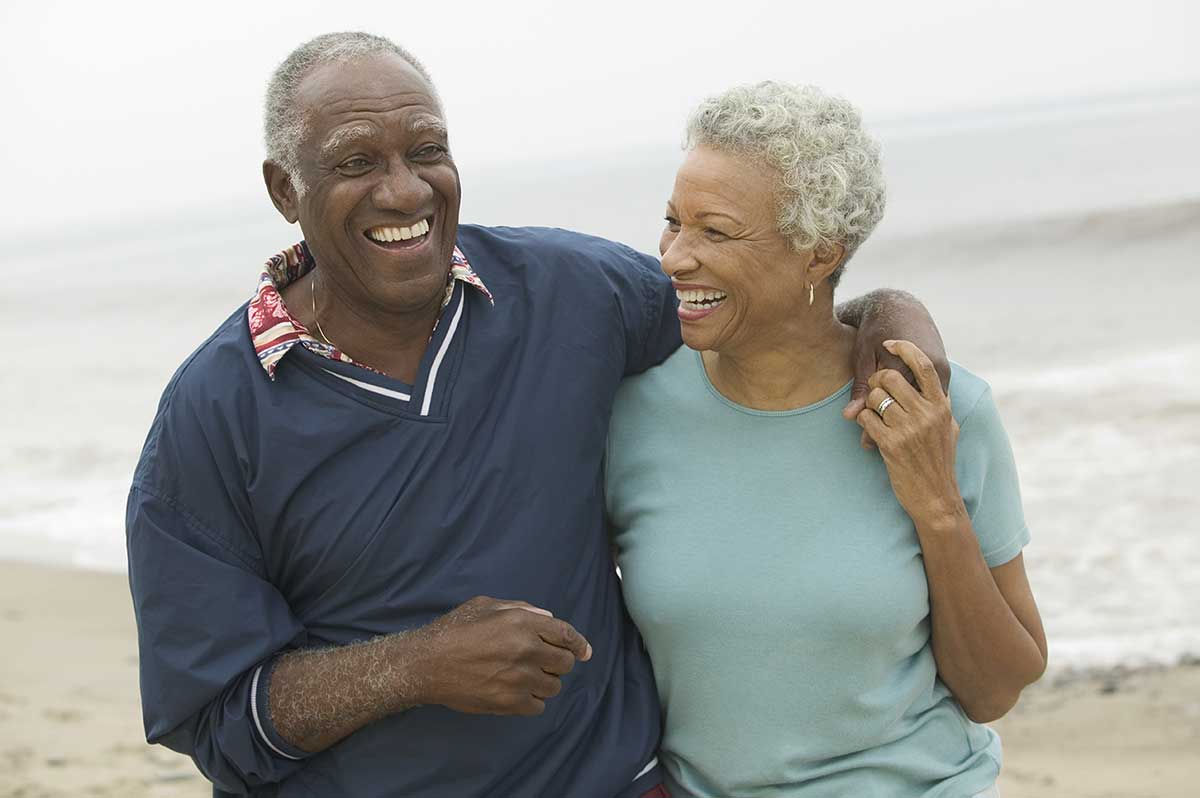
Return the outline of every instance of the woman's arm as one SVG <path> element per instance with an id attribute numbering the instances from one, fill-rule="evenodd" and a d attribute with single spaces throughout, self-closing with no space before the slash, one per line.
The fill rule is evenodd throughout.
<path id="1" fill-rule="evenodd" d="M 922 549 L 930 596 L 931 641 L 940 676 L 972 719 L 982 723 L 1002 717 L 1016 702 L 1023 688 L 1041 676 L 1046 664 L 1045 635 L 1020 556 L 989 570 L 958 486 L 955 468 L 958 427 L 932 364 L 914 344 L 900 340 L 884 345 L 907 363 L 916 377 L 920 393 L 894 371 L 880 371 L 870 379 L 871 393 L 857 420 L 878 444 L 898 499 L 915 524 Z M 877 409 L 888 396 L 895 400 L 880 414 Z"/>
<path id="2" fill-rule="evenodd" d="M 993 721 L 1007 713 L 1016 703 L 1023 688 L 1040 678 L 1046 666 L 1046 642 L 1042 624 L 1025 572 L 1022 555 L 994 569 L 987 569 L 969 520 L 964 510 L 961 517 L 944 523 L 922 522 L 917 524 L 930 593 L 931 643 L 939 674 L 972 720 L 982 723 Z"/>

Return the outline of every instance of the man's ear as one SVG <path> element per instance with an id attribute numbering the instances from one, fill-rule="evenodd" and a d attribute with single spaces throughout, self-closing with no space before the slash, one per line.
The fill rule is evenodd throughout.
<path id="1" fill-rule="evenodd" d="M 279 164 L 266 159 L 263 163 L 263 177 L 270 197 L 274 205 L 282 216 L 290 223 L 297 223 L 299 216 L 299 204 L 296 190 L 289 174 Z"/>
<path id="2" fill-rule="evenodd" d="M 825 248 L 819 248 L 813 252 L 811 261 L 808 267 L 808 274 L 810 282 L 815 285 L 826 279 L 829 275 L 833 273 L 842 262 L 845 254 L 845 248 L 840 244 L 834 243 Z"/>

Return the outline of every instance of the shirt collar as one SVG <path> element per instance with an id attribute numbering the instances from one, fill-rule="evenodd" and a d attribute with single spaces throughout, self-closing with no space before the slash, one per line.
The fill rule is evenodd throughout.
<path id="1" fill-rule="evenodd" d="M 331 345 L 314 337 L 290 312 L 283 301 L 281 291 L 317 266 L 306 244 L 302 241 L 272 256 L 266 261 L 254 296 L 249 303 L 247 313 L 249 330 L 256 354 L 268 377 L 273 380 L 280 360 L 296 345 L 300 344 L 319 355 L 344 362 L 355 363 L 352 359 Z M 443 310 L 450 301 L 456 282 L 461 282 L 478 290 L 494 305 L 493 297 L 460 250 L 455 246 L 448 272 L 446 289 L 442 304 Z"/>

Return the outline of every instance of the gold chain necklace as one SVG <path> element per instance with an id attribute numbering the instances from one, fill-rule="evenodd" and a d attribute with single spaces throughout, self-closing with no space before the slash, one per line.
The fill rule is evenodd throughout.
<path id="1" fill-rule="evenodd" d="M 316 281 L 315 274 L 310 284 L 311 308 L 314 322 L 318 332 L 326 344 L 345 355 L 345 351 L 332 342 L 329 337 L 325 334 L 318 317 L 316 309 L 315 296 L 315 285 Z M 434 321 L 427 343 L 432 340 L 433 335 L 436 330 L 440 316 L 440 312 L 439 315 Z M 386 372 L 379 372 L 386 374 Z"/>
<path id="2" fill-rule="evenodd" d="M 318 331 L 322 339 L 330 346 L 341 351 L 329 338 L 324 332 L 317 315 L 315 300 L 315 285 L 316 281 L 315 274 L 310 284 L 311 292 L 311 307 L 314 320 Z"/>

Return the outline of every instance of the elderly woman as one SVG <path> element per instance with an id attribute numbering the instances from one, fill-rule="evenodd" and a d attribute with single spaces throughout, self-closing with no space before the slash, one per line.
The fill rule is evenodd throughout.
<path id="1" fill-rule="evenodd" d="M 1000 740 L 984 723 L 1002 716 L 1046 667 L 1044 634 L 1020 554 L 1029 540 L 1010 448 L 987 383 L 955 364 L 947 397 L 924 353 L 907 341 L 887 345 L 914 371 L 917 388 L 892 370 L 875 373 L 867 407 L 855 418 L 878 446 L 878 452 L 861 447 L 859 428 L 839 412 L 851 389 L 853 332 L 834 316 L 834 291 L 848 260 L 883 215 L 884 193 L 877 146 L 864 132 L 855 108 L 812 87 L 765 83 L 731 90 L 702 104 L 689 121 L 687 156 L 676 177 L 661 244 L 662 267 L 676 284 L 684 343 L 666 363 L 623 384 L 613 416 L 606 475 L 609 508 L 628 607 L 652 656 L 666 723 L 661 753 L 676 796 L 948 796 L 994 795 L 1001 759 Z"/>

